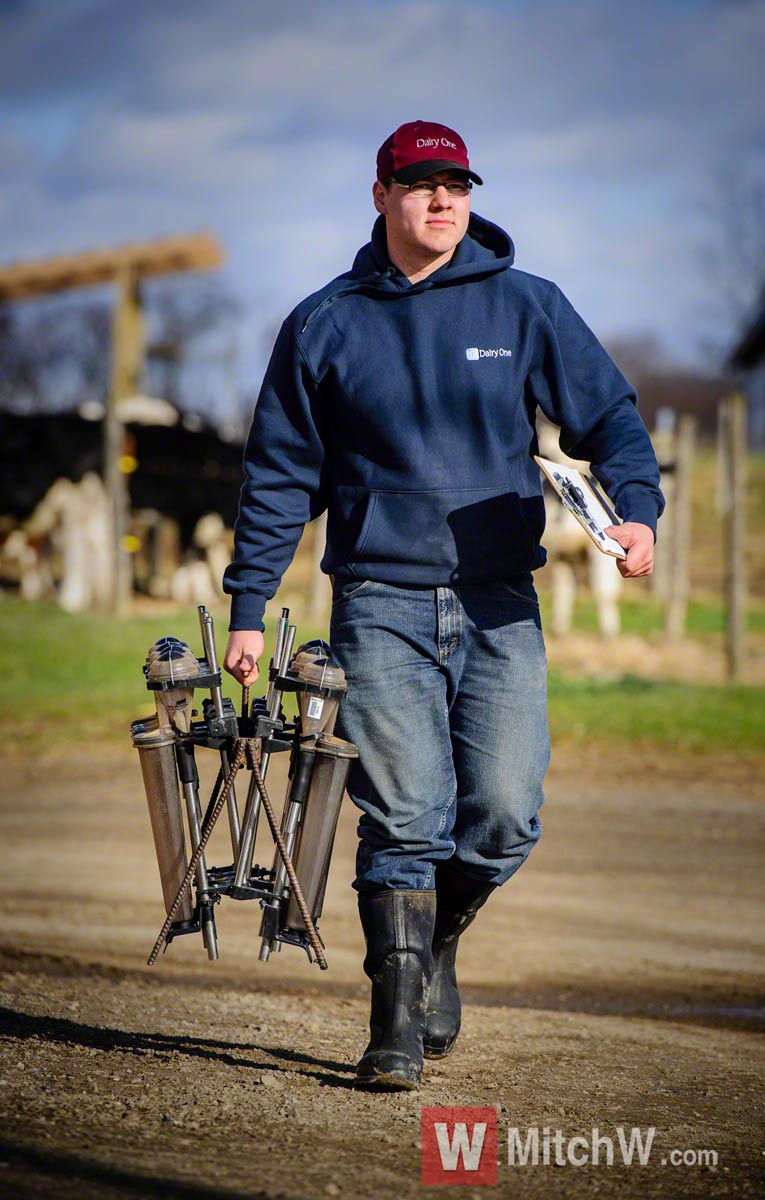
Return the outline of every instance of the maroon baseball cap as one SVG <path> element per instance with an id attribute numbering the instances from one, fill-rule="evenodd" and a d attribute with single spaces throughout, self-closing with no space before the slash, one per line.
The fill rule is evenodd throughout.
<path id="1" fill-rule="evenodd" d="M 453 130 L 439 123 L 418 120 L 401 125 L 380 147 L 377 157 L 377 179 L 383 182 L 392 176 L 400 183 L 408 184 L 436 172 L 450 169 L 465 171 L 474 182 L 480 185 L 484 182 L 470 167 L 466 146 L 461 137 Z"/>

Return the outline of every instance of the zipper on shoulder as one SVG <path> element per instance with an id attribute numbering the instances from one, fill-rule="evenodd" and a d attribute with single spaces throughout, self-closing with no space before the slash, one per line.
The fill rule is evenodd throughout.
<path id="1" fill-rule="evenodd" d="M 354 293 L 373 284 L 381 278 L 391 278 L 395 273 L 395 268 L 389 267 L 385 271 L 353 281 L 351 286 L 340 289 L 326 298 L 314 309 L 308 314 L 300 331 L 301 335 L 316 317 L 336 300 L 340 298 Z"/>

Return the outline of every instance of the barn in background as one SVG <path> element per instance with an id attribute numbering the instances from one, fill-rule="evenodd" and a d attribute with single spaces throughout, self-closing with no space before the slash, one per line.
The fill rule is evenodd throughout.
<path id="1" fill-rule="evenodd" d="M 19 590 L 30 598 L 58 598 L 67 609 L 79 610 L 108 604 L 110 575 L 108 499 L 102 482 L 104 451 L 103 419 L 90 420 L 77 413 L 22 415 L 0 412 L 0 586 Z M 149 399 L 125 414 L 125 441 L 121 464 L 127 483 L 130 515 L 126 541 L 132 563 L 135 592 L 184 600 L 190 594 L 211 599 L 219 593 L 221 572 L 229 557 L 241 479 L 242 443 L 192 413 L 182 418 L 168 405 Z"/>

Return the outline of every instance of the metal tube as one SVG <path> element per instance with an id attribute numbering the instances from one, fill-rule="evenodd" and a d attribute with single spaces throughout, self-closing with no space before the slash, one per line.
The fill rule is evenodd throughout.
<path id="1" fill-rule="evenodd" d="M 283 675 L 286 671 L 291 657 L 296 633 L 296 626 L 290 626 L 286 636 L 283 648 L 282 658 L 277 670 L 279 675 Z M 270 719 L 276 719 L 279 709 L 282 692 L 275 688 L 273 692 L 271 708 L 269 712 Z M 285 797 L 285 802 L 279 826 L 284 830 L 289 796 L 289 791 Z M 264 756 L 266 769 L 268 765 L 268 756 Z"/>
<path id="2" fill-rule="evenodd" d="M 277 622 L 276 639 L 271 664 L 274 667 L 278 670 L 281 660 L 284 642 L 289 624 L 289 609 L 284 607 Z M 273 692 L 274 688 L 273 683 L 269 681 L 266 697 L 266 705 L 270 714 L 273 697 Z"/>
<path id="3" fill-rule="evenodd" d="M 288 853 L 292 857 L 299 819 L 303 805 L 298 802 L 290 802 L 285 827 L 283 831 Z M 280 858 L 275 878 L 274 889 L 276 895 L 280 896 L 284 889 L 287 879 L 287 872 L 284 863 Z"/>
<path id="4" fill-rule="evenodd" d="M 288 853 L 292 859 L 303 807 L 301 803 L 292 802 L 289 806 L 284 823 L 283 833 Z M 276 872 L 274 884 L 274 892 L 277 897 L 281 897 L 288 882 L 288 874 L 284 862 L 280 859 Z M 270 951 L 281 952 L 282 942 L 273 939 L 270 943 Z"/>
<path id="5" fill-rule="evenodd" d="M 250 781 L 245 809 L 234 881 L 234 886 L 241 887 L 248 883 L 251 871 L 254 846 L 257 833 L 257 828 L 260 809 L 260 795 L 253 775 Z"/>
<path id="6" fill-rule="evenodd" d="M 294 644 L 296 633 L 296 626 L 289 626 L 285 638 L 282 650 L 282 655 L 277 664 L 277 675 L 284 675 L 288 667 Z M 275 685 L 271 690 L 271 702 L 269 708 L 269 716 L 274 720 L 278 714 L 281 696 L 281 692 Z"/>
<path id="7" fill-rule="evenodd" d="M 238 851 L 235 857 L 236 869 L 234 886 L 243 887 L 249 882 L 260 807 L 260 796 L 253 776 L 249 787 Z M 278 622 L 273 661 L 277 674 L 282 674 L 288 664 L 295 638 L 295 627 L 288 626 L 288 609 L 284 608 Z M 270 696 L 269 715 L 273 720 L 278 713 L 282 693 L 270 681 L 267 697 L 267 702 Z M 270 755 L 264 752 L 261 759 L 261 773 L 264 778 L 267 772 Z"/>
<path id="8" fill-rule="evenodd" d="M 185 874 L 187 865 L 180 795 L 174 747 L 176 739 L 174 733 L 160 734 L 156 729 L 142 730 L 137 721 L 133 726 L 133 743 L 138 750 L 158 864 L 166 912 L 170 909 Z M 186 921 L 192 918 L 192 899 L 188 893 L 184 898 L 177 920 Z"/>
<path id="9" fill-rule="evenodd" d="M 210 673 L 215 674 L 219 672 L 219 667 L 215 644 L 213 619 L 204 605 L 198 606 L 203 646 Z M 227 809 L 233 858 L 237 862 L 240 840 L 240 827 L 238 805 L 235 790 L 232 786 L 227 798 Z M 210 687 L 210 692 L 217 718 L 222 718 L 224 714 L 222 690 L 220 684 Z M 220 757 L 224 780 L 228 778 L 231 769 L 226 747 L 220 747 Z"/>
<path id="10" fill-rule="evenodd" d="M 285 637 L 285 641 L 279 666 L 279 673 L 284 674 L 287 670 L 292 654 L 296 632 L 296 626 L 289 624 Z"/>
<path id="11" fill-rule="evenodd" d="M 306 905 L 314 922 L 321 915 L 333 844 L 344 791 L 352 761 L 359 756 L 356 745 L 331 736 L 322 735 L 318 740 L 316 759 L 302 822 L 300 826 L 298 844 L 292 855 L 295 871 L 301 887 Z M 294 891 L 290 897 L 284 925 L 291 930 L 302 929 L 305 924 Z"/>
<path id="12" fill-rule="evenodd" d="M 293 855 L 298 830 L 306 799 L 309 793 L 314 764 L 316 757 L 315 750 L 302 747 L 297 752 L 293 761 L 291 783 L 289 791 L 285 799 L 285 808 L 282 818 L 281 829 L 289 857 Z M 288 880 L 288 873 L 282 857 L 277 850 L 273 864 L 274 880 L 274 894 L 279 903 Z M 279 951 L 282 943 L 263 937 L 262 950 L 268 944 L 270 950 Z"/>
<path id="13" fill-rule="evenodd" d="M 192 850 L 196 850 L 201 838 L 201 810 L 199 802 L 197 785 L 192 782 L 184 782 L 182 786 L 186 804 Z M 202 855 L 196 870 L 198 890 L 197 898 L 200 903 L 209 902 L 209 881 L 204 854 Z M 217 941 L 214 922 L 211 918 L 204 920 L 202 929 L 204 941 L 210 960 L 218 960 Z"/>
<path id="14" fill-rule="evenodd" d="M 250 783 L 242 827 L 239 852 L 236 862 L 235 886 L 243 886 L 247 882 L 251 868 L 253 851 L 257 835 L 260 811 L 260 795 L 253 777 Z M 261 755 L 261 775 L 265 780 L 270 760 L 270 753 L 264 751 Z"/>
<path id="15" fill-rule="evenodd" d="M 202 927 L 203 941 L 208 953 L 208 959 L 212 961 L 216 961 L 220 958 L 217 946 L 217 934 L 211 907 L 207 907 L 203 910 L 202 917 Z"/>
<path id="16" fill-rule="evenodd" d="M 204 605 L 199 605 L 198 608 L 203 646 L 210 673 L 214 674 L 218 672 L 219 668 L 214 638 L 214 632 L 213 619 Z M 224 712 L 222 693 L 220 685 L 213 685 L 210 690 L 216 714 L 219 718 L 223 718 Z"/>
<path id="17" fill-rule="evenodd" d="M 290 625 L 287 629 L 280 658 L 275 660 L 277 674 L 282 675 L 286 672 L 291 658 L 296 634 L 296 626 Z M 280 949 L 280 943 L 272 941 L 263 936 L 258 961 L 267 962 L 272 948 Z M 269 716 L 273 719 L 277 716 L 280 704 L 281 692 L 274 686 L 270 692 Z M 289 804 L 289 791 L 285 801 L 285 807 L 282 814 L 281 825 L 283 829 L 288 822 Z M 277 854 L 274 865 L 275 876 L 279 876 L 279 855 Z M 289 609 L 283 609 L 282 615 L 285 619 Z M 266 767 L 268 759 L 264 756 Z"/>

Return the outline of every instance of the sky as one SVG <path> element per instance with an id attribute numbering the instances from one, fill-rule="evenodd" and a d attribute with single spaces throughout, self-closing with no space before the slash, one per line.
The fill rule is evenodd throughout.
<path id="1" fill-rule="evenodd" d="M 0 264 L 204 229 L 219 236 L 226 254 L 225 282 L 243 301 L 242 360 L 246 386 L 256 387 L 271 332 L 297 301 L 349 267 L 375 216 L 370 195 L 377 147 L 400 122 L 419 118 L 439 121 L 459 130 L 486 185 L 473 191 L 473 208 L 512 234 L 518 268 L 557 282 L 602 340 L 650 335 L 680 364 L 700 364 L 708 336 L 720 333 L 730 315 L 720 303 L 720 258 L 726 255 L 726 178 L 765 179 L 765 0 L 541 0 L 354 2 L 205 0 L 0 0 Z"/>

